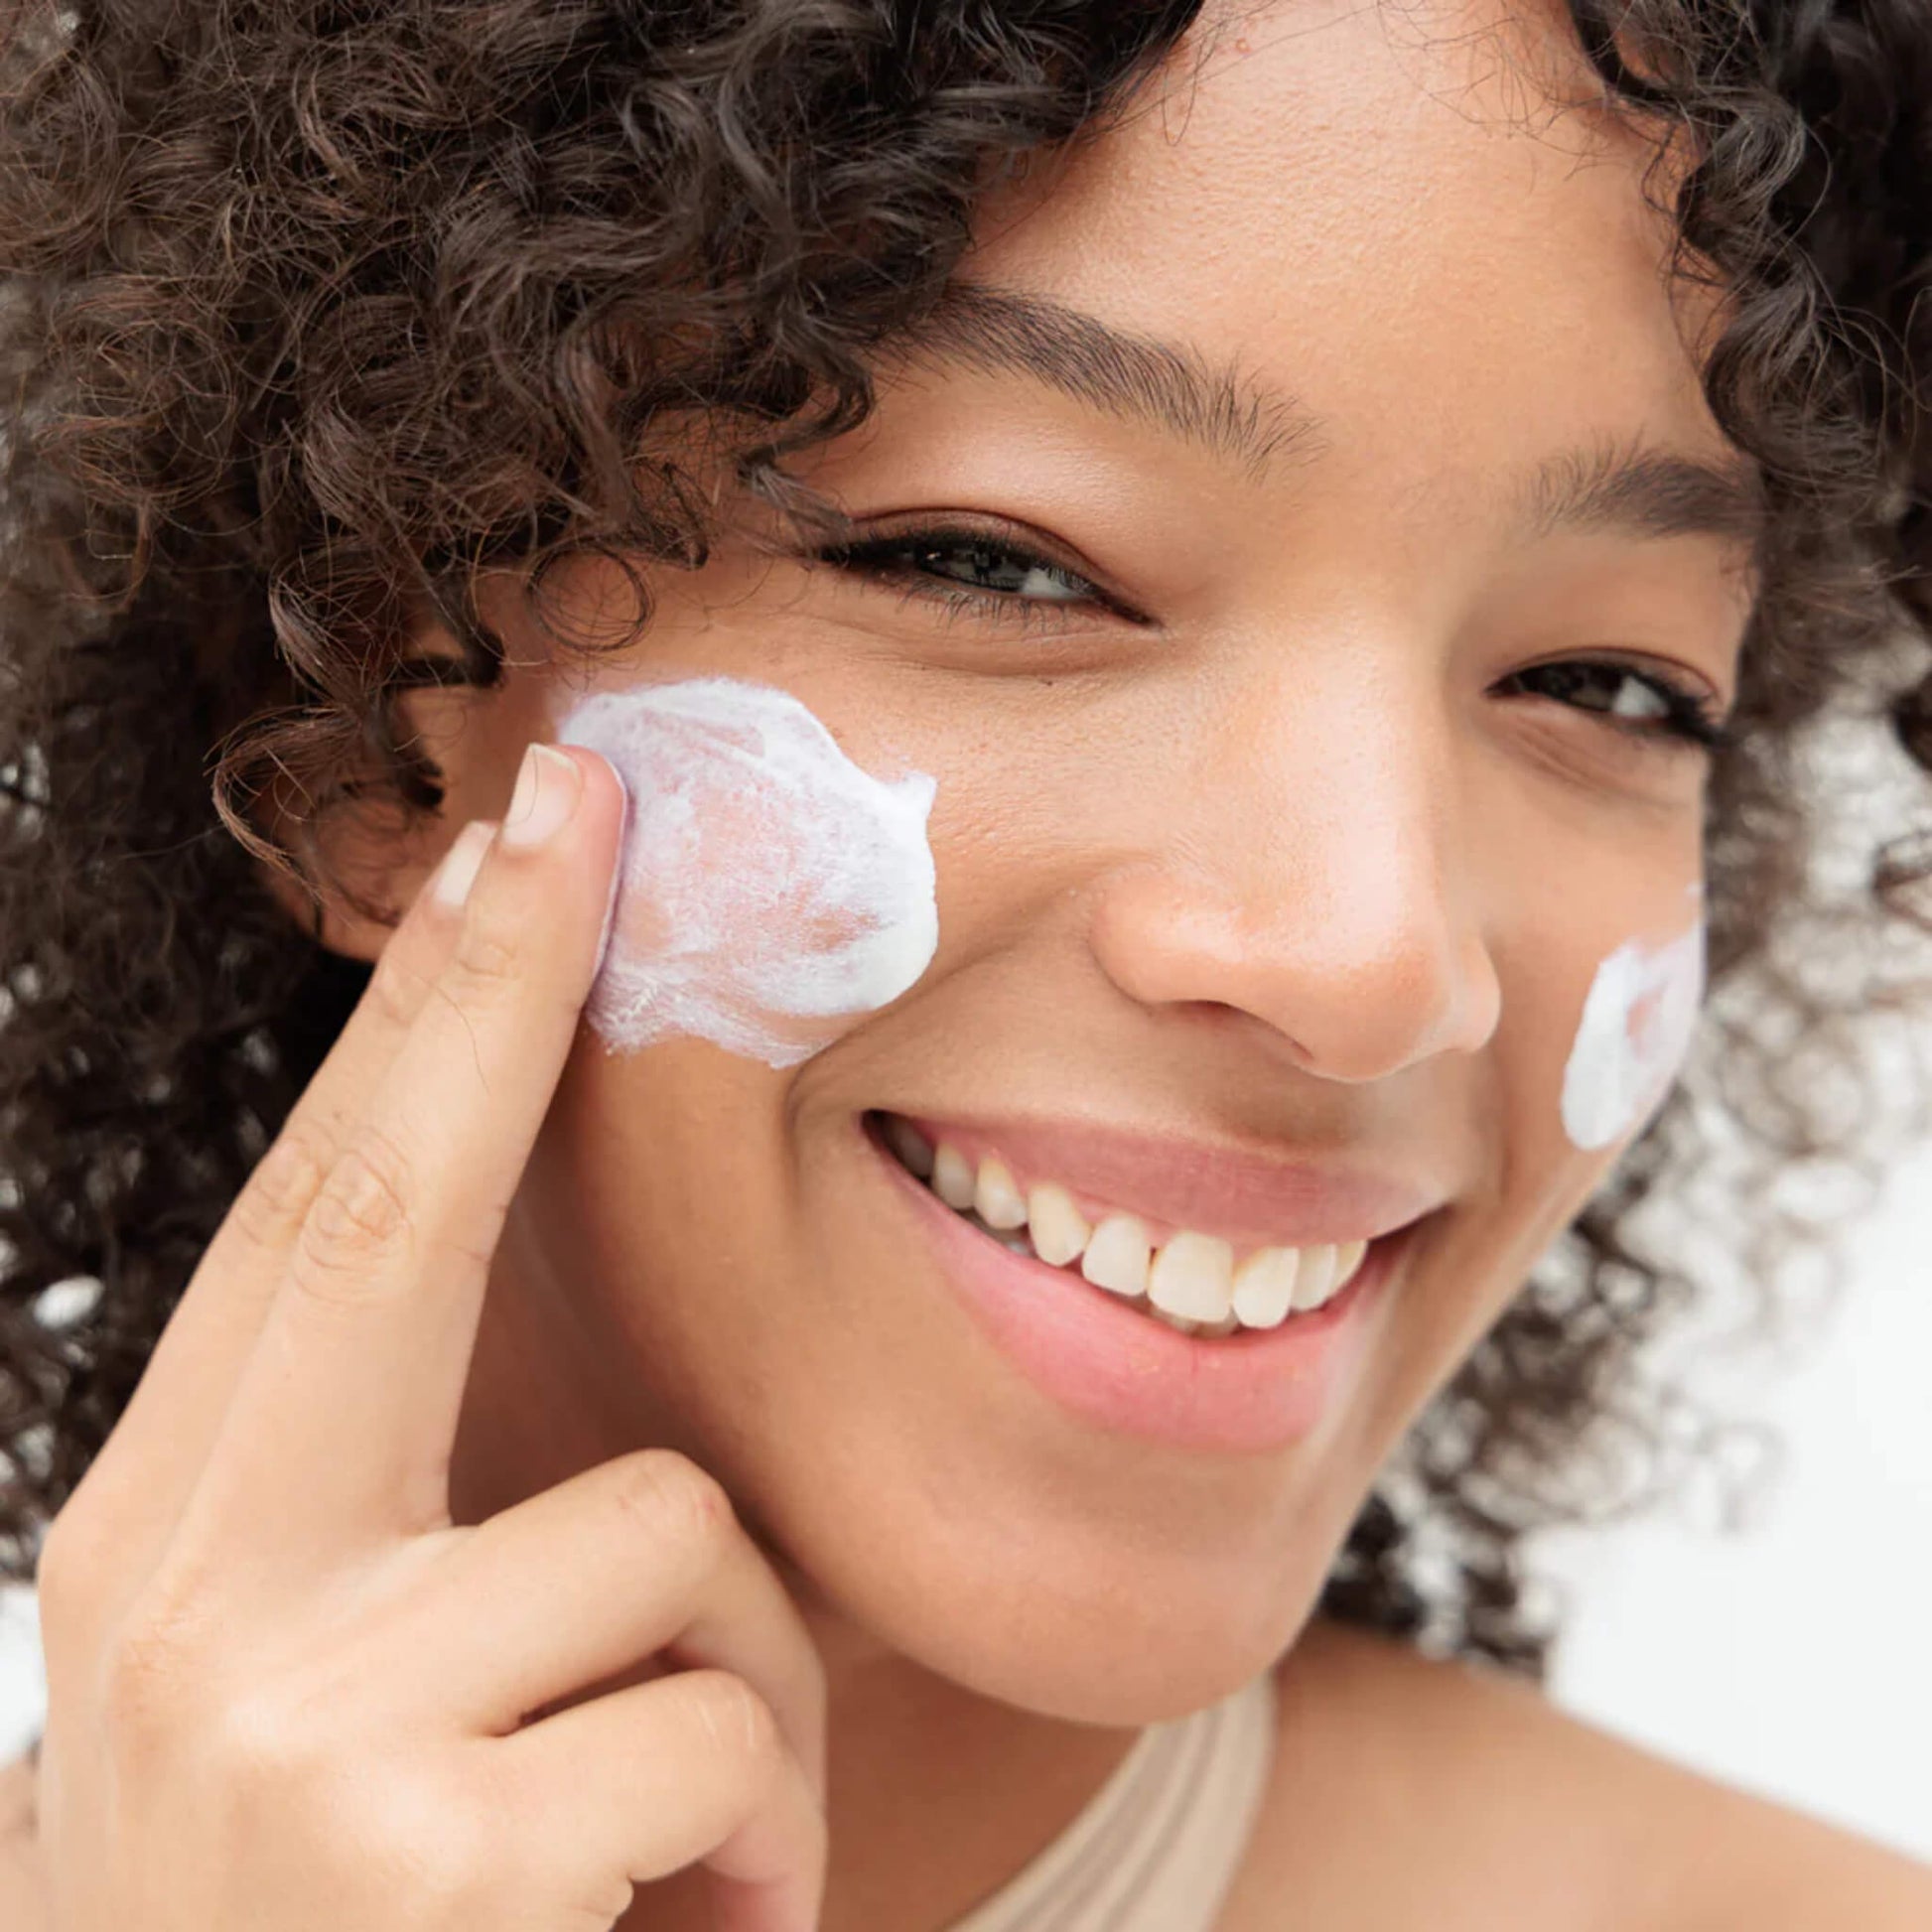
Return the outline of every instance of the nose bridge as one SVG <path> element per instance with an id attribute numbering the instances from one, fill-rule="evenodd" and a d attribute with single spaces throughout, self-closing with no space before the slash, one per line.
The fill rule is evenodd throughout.
<path id="1" fill-rule="evenodd" d="M 1343 675 L 1287 681 L 1278 701 L 1249 714 L 1236 763 L 1237 789 L 1248 794 L 1258 837 L 1228 843 L 1227 877 L 1251 929 L 1314 960 L 1324 950 L 1336 965 L 1413 953 L 1430 939 L 1441 905 L 1451 809 L 1445 750 L 1423 714 L 1425 702 L 1387 676 Z"/>
<path id="2" fill-rule="evenodd" d="M 1247 1011 L 1282 1035 L 1310 1070 L 1344 1079 L 1371 1080 L 1444 1050 L 1475 1050 L 1495 1029 L 1500 995 L 1484 936 L 1452 736 L 1437 668 L 1400 644 L 1374 649 L 1357 636 L 1295 651 L 1294 666 L 1250 685 L 1201 750 L 1215 777 L 1192 787 L 1143 885 L 1146 917 L 1131 919 L 1141 986 L 1163 1000 L 1209 1001 Z"/>

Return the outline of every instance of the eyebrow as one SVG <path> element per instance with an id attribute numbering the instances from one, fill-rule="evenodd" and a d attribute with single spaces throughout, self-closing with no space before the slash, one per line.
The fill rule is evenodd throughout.
<path id="1" fill-rule="evenodd" d="M 1756 551 L 1768 533 L 1769 507 L 1759 470 L 1741 457 L 1733 462 L 1711 461 L 1638 445 L 1622 447 L 1606 441 L 1587 450 L 1567 452 L 1540 465 L 1519 499 L 1518 512 L 1527 529 L 1540 536 L 1566 529 L 1608 530 L 1651 539 L 1705 535 Z"/>
<path id="2" fill-rule="evenodd" d="M 1134 334 L 1047 296 L 981 283 L 952 281 L 925 314 L 894 334 L 888 350 L 893 359 L 935 360 L 1028 377 L 1087 407 L 1120 419 L 1144 423 L 1235 466 L 1255 484 L 1264 482 L 1276 457 L 1314 458 L 1323 448 L 1321 420 L 1293 397 L 1234 363 L 1213 364 L 1189 345 Z M 1759 472 L 1745 460 L 1725 464 L 1648 447 L 1603 442 L 1555 456 L 1538 466 L 1514 499 L 1516 518 L 1533 536 L 1568 530 L 1599 530 L 1650 539 L 1705 535 L 1756 551 L 1766 534 L 1769 512 Z"/>
<path id="3" fill-rule="evenodd" d="M 1078 309 L 1027 292 L 958 281 L 947 284 L 933 308 L 894 336 L 893 347 L 913 359 L 929 356 L 994 372 L 1019 373 L 1097 411 L 1125 420 L 1142 422 L 1233 464 L 1259 483 L 1278 455 L 1303 452 L 1317 440 L 1318 421 L 1295 400 L 1233 363 L 1214 365 L 1188 346 L 1132 334 Z"/>

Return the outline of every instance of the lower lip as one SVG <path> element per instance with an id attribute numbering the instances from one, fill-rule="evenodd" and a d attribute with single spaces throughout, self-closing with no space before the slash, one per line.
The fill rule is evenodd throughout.
<path id="1" fill-rule="evenodd" d="M 1087 1422 L 1137 1438 L 1197 1450 L 1255 1453 L 1282 1449 L 1311 1435 L 1362 1351 L 1371 1314 L 1419 1223 L 1373 1241 L 1349 1287 L 1319 1311 L 1292 1315 L 1280 1326 L 1200 1339 L 1171 1328 L 1078 1275 L 1009 1251 L 948 1208 L 868 1133 L 867 1139 L 938 1250 L 940 1272 L 993 1344 L 1035 1387 Z"/>

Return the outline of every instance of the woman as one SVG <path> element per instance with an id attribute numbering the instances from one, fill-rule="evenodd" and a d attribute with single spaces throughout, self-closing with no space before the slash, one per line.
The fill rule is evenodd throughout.
<path id="1" fill-rule="evenodd" d="M 1906 1862 L 1650 1759 L 1550 1711 L 1515 1544 L 1679 1278 L 1628 1218 L 1690 1160 L 1677 1073 L 1705 985 L 1773 985 L 1766 940 L 1806 905 L 1790 748 L 1828 703 L 1884 698 L 1922 756 L 1924 444 L 1932 28 L 1914 5 L 1586 4 L 961 5 L 122 3 L 13 10 L 4 213 L 13 393 L 8 661 L 7 1368 L 16 1575 L 38 1568 L 51 1700 L 14 1897 L 60 1932 L 358 1928 L 1484 1927 L 1923 1925 L 1932 1879 Z M 1888 847 L 1873 923 L 1909 917 L 1910 859 Z M 1797 1105 L 1743 1122 L 1790 1155 L 1820 1123 Z M 76 1276 L 102 1287 L 63 1324 L 40 1297 Z M 1733 1072 L 1783 1050 L 1731 1015 Z"/>

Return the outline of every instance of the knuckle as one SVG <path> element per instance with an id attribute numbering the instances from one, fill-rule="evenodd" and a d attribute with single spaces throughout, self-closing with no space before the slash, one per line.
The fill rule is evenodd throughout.
<path id="1" fill-rule="evenodd" d="M 424 1924 L 468 1924 L 482 1919 L 499 1888 L 493 1882 L 501 1850 L 500 1813 L 483 1811 L 446 1774 L 448 1763 L 420 1750 L 405 1761 L 390 1750 L 367 1711 L 342 1695 L 340 1673 L 312 1658 L 244 1670 L 232 1654 L 224 1616 L 201 1595 L 187 1601 L 172 1577 L 148 1587 L 108 1647 L 96 1685 L 102 1742 L 118 1775 L 132 1788 L 188 1792 L 223 1807 L 238 1834 L 287 1847 L 291 1862 L 317 1870 L 353 1868 L 360 1892 L 408 1897 L 439 1908 Z"/>
<path id="2" fill-rule="evenodd" d="M 269 1789 L 279 1794 L 315 1784 L 324 1768 L 324 1754 L 317 1739 L 295 1719 L 282 1702 L 261 1689 L 234 1692 L 214 1702 L 203 1718 L 203 1743 L 226 1777 L 242 1788 Z"/>
<path id="3" fill-rule="evenodd" d="M 421 1007 L 427 984 L 425 977 L 405 956 L 407 948 L 391 940 L 376 958 L 362 997 L 372 1014 L 386 1029 L 399 1030 L 407 1028 Z"/>
<path id="4" fill-rule="evenodd" d="M 431 1909 L 431 1922 L 456 1925 L 478 1922 L 500 1902 L 501 1886 L 495 1876 L 499 1855 L 497 1842 L 481 1833 L 456 1828 L 446 1818 L 436 1821 L 428 1836 L 399 1837 L 392 1825 L 388 1830 L 389 1852 L 382 1862 L 398 1871 L 398 1883 L 388 1888 L 391 1894 L 419 1898 Z"/>
<path id="5" fill-rule="evenodd" d="M 382 1740 L 295 1692 L 293 1684 L 271 1684 L 242 1689 L 209 1704 L 197 1718 L 192 1764 L 196 1786 L 222 1793 L 242 1833 L 288 1846 L 291 1861 L 306 1867 L 354 1871 L 358 1892 L 405 1896 L 426 1908 L 483 1905 L 477 1888 L 484 1848 L 461 1809 L 433 1791 L 418 1765 L 404 1765 L 384 1752 Z M 462 1923 L 438 1908 L 422 1923 Z"/>
<path id="6" fill-rule="evenodd" d="M 624 1458 L 615 1490 L 618 1508 L 639 1519 L 654 1538 L 669 1537 L 703 1557 L 721 1552 L 737 1518 L 729 1496 L 718 1478 L 677 1450 L 649 1447 Z"/>
<path id="7" fill-rule="evenodd" d="M 206 1695 L 198 1682 L 201 1672 L 199 1654 L 182 1620 L 146 1614 L 132 1618 L 116 1633 L 103 1658 L 99 1686 L 101 1708 L 110 1735 L 120 1744 L 148 1743 L 173 1731 L 181 1722 L 199 1725 Z"/>
<path id="8" fill-rule="evenodd" d="M 397 1144 L 378 1130 L 364 1128 L 341 1154 L 328 1174 L 303 1225 L 297 1254 L 306 1267 L 299 1275 L 303 1285 L 327 1299 L 357 1299 L 352 1291 L 370 1261 L 388 1255 L 406 1242 L 410 1230 L 411 1163 Z"/>
<path id="9" fill-rule="evenodd" d="M 781 1729 L 769 1704 L 742 1677 L 727 1671 L 709 1671 L 695 1674 L 703 1678 L 702 1686 L 694 1690 L 697 1717 L 709 1743 L 743 1771 L 764 1778 L 775 1774 L 785 1752 Z"/>
<path id="10" fill-rule="evenodd" d="M 524 978 L 524 955 L 512 930 L 492 923 L 478 915 L 468 920 L 457 942 L 449 967 L 450 980 L 460 997 L 486 1002 L 501 1000 Z"/>
<path id="11" fill-rule="evenodd" d="M 332 1793 L 327 1808 L 339 1858 L 345 1851 L 376 1892 L 408 1898 L 427 1913 L 423 1924 L 467 1924 L 482 1921 L 500 1901 L 499 1867 L 505 1849 L 499 1814 L 480 1810 L 420 1767 L 394 1767 L 371 1778 L 364 1765 L 352 1778 L 345 1763 L 331 1768 Z"/>
<path id="12" fill-rule="evenodd" d="M 326 1180 L 333 1151 L 323 1133 L 306 1123 L 289 1122 L 263 1156 L 237 1199 L 234 1211 L 246 1234 L 258 1241 L 270 1239 L 306 1213 Z"/>
<path id="13" fill-rule="evenodd" d="M 100 1588 L 108 1554 L 99 1535 L 92 1531 L 85 1516 L 70 1500 L 44 1531 L 36 1566 L 36 1586 L 42 1625 L 65 1624 L 90 1608 Z"/>

